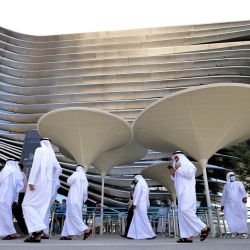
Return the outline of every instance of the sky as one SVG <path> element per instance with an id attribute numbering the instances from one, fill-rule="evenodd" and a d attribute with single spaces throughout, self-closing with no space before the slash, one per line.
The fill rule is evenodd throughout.
<path id="1" fill-rule="evenodd" d="M 246 20 L 250 20 L 250 0 L 244 0 L 231 1 L 227 0 L 131 0 L 0 0 L 0 26 L 6 28 L 22 33 L 36 35 L 68 34 L 85 32 L 118 30 L 183 25 Z"/>

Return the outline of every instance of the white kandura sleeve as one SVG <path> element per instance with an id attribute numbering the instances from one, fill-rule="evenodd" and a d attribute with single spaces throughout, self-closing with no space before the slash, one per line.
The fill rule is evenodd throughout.
<path id="1" fill-rule="evenodd" d="M 241 198 L 247 197 L 247 194 L 244 186 L 242 182 L 239 182 L 239 186 L 240 192 L 242 196 Z"/>
<path id="2" fill-rule="evenodd" d="M 177 169 L 179 170 L 177 170 L 180 175 L 187 178 L 192 178 L 196 171 L 196 168 L 189 166 L 182 166 Z"/>
<path id="3" fill-rule="evenodd" d="M 53 178 L 57 178 L 61 175 L 62 171 L 62 169 L 57 159 L 55 159 L 55 162 L 53 174 Z"/>
<path id="4" fill-rule="evenodd" d="M 75 183 L 77 178 L 76 173 L 73 173 L 67 180 L 67 184 L 70 186 Z"/>
<path id="5" fill-rule="evenodd" d="M 38 175 L 39 175 L 41 163 L 41 158 L 42 150 L 40 147 L 36 149 L 35 152 L 34 156 L 31 170 L 30 175 L 28 180 L 28 184 L 33 185 L 35 185 L 36 184 Z"/>
<path id="6" fill-rule="evenodd" d="M 87 201 L 88 197 L 88 184 L 87 186 L 86 182 L 84 182 L 83 196 L 83 202 L 85 203 Z"/>
<path id="7" fill-rule="evenodd" d="M 142 189 L 142 187 L 138 182 L 134 190 L 133 197 L 133 205 L 136 205 L 137 207 L 137 203 L 138 204 L 141 197 Z"/>

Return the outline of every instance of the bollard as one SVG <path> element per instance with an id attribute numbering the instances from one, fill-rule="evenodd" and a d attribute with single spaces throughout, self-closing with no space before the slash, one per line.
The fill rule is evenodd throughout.
<path id="1" fill-rule="evenodd" d="M 125 221 L 125 217 L 123 213 L 122 215 L 122 216 L 121 220 L 122 218 L 121 226 L 121 230 L 123 236 L 125 232 L 125 226 L 126 228 Z"/>
<path id="2" fill-rule="evenodd" d="M 176 207 L 173 207 L 172 210 L 173 225 L 174 233 L 174 238 L 178 238 L 178 230 L 177 232 L 178 228 L 178 225 L 177 216 L 175 216 L 175 211 Z"/>
<path id="3" fill-rule="evenodd" d="M 168 235 L 170 238 L 171 234 L 171 227 L 170 214 L 170 209 L 167 210 L 167 214 L 168 228 Z"/>
<path id="4" fill-rule="evenodd" d="M 222 234 L 220 222 L 220 216 L 217 206 L 216 209 L 216 214 L 218 226 L 218 235 L 222 236 Z"/>
<path id="5" fill-rule="evenodd" d="M 51 223 L 50 227 L 49 236 L 51 237 L 53 229 L 54 224 L 55 210 L 55 208 L 52 212 L 51 210 Z"/>
<path id="6" fill-rule="evenodd" d="M 92 234 L 94 237 L 95 233 L 95 218 L 96 214 L 95 216 L 95 210 L 92 214 Z"/>
<path id="7" fill-rule="evenodd" d="M 223 217 L 223 224 L 224 228 L 225 236 L 227 235 L 227 231 L 226 226 L 224 214 L 223 213 L 222 219 Z"/>
<path id="8" fill-rule="evenodd" d="M 208 212 L 205 212 L 206 225 L 209 225 L 209 219 Z M 211 226 L 211 225 L 210 224 L 210 226 Z"/>

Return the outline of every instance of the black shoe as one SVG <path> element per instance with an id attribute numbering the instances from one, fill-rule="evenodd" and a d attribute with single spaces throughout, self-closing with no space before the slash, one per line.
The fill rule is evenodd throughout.
<path id="1" fill-rule="evenodd" d="M 92 235 L 92 229 L 90 229 L 91 230 L 87 233 L 84 233 L 83 240 L 86 240 L 90 235 L 91 233 Z"/>
<path id="2" fill-rule="evenodd" d="M 37 239 L 33 237 L 28 237 L 30 238 L 26 238 L 24 241 L 24 242 L 33 243 L 39 243 L 42 241 L 39 239 Z"/>
<path id="3" fill-rule="evenodd" d="M 203 231 L 201 231 L 200 237 L 200 241 L 204 241 L 207 237 L 210 231 L 211 231 L 210 227 L 207 227 L 207 229 Z"/>
<path id="4" fill-rule="evenodd" d="M 49 239 L 49 236 L 43 235 L 42 234 L 41 239 Z"/>
<path id="5" fill-rule="evenodd" d="M 181 239 L 177 240 L 177 243 L 192 243 L 193 241 L 194 240 L 189 240 L 186 238 L 179 238 Z"/>
<path id="6" fill-rule="evenodd" d="M 124 238 L 127 238 L 127 236 L 123 234 L 119 235 Z"/>
<path id="7" fill-rule="evenodd" d="M 16 235 L 15 237 L 8 235 L 7 236 L 2 238 L 2 240 L 10 240 L 17 239 Z"/>
<path id="8" fill-rule="evenodd" d="M 151 240 L 156 238 L 156 236 L 155 236 L 151 238 L 146 238 L 147 240 Z"/>
<path id="9" fill-rule="evenodd" d="M 60 240 L 72 240 L 72 238 L 71 237 L 64 236 L 60 237 L 59 241 Z"/>

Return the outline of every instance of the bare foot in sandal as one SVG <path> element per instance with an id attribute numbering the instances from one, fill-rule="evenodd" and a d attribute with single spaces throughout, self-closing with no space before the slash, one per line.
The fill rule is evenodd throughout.
<path id="1" fill-rule="evenodd" d="M 204 241 L 207 237 L 211 229 L 209 228 L 211 227 L 207 227 L 207 228 L 202 230 L 200 236 L 200 241 Z"/>

